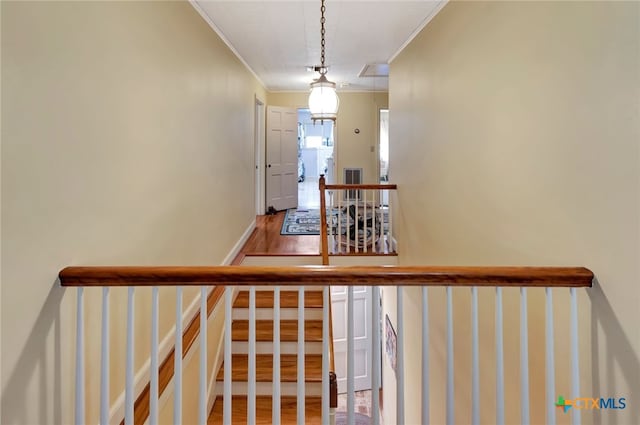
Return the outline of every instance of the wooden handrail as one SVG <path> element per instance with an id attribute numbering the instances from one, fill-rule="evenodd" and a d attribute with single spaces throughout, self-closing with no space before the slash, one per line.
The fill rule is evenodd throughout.
<path id="1" fill-rule="evenodd" d="M 397 190 L 397 184 L 333 184 L 331 185 L 324 185 L 325 190 L 342 190 L 340 189 L 350 190 L 365 189 L 382 190 L 386 189 L 393 190 Z"/>
<path id="2" fill-rule="evenodd" d="M 133 266 L 123 267 L 98 266 L 94 267 L 68 267 L 59 272 L 59 278 L 62 286 L 152 286 L 237 285 L 241 286 L 252 285 L 262 286 L 337 285 L 428 286 L 471 286 L 580 287 L 591 287 L 594 274 L 590 270 L 583 267 L 480 267 L 454 266 L 328 266 L 288 266 L 284 267 L 240 266 L 231 266 L 137 267 Z"/>

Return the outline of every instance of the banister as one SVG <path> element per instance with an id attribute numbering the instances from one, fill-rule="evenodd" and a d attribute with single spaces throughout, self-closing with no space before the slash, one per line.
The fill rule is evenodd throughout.
<path id="1" fill-rule="evenodd" d="M 335 285 L 427 286 L 550 287 L 592 287 L 593 272 L 583 267 L 526 267 L 504 266 L 494 267 L 480 266 L 476 267 L 462 266 L 328 266 L 288 266 L 284 267 L 240 266 L 140 266 L 115 267 L 111 266 L 78 266 L 68 267 L 59 272 L 59 278 L 62 286 L 121 286 L 226 285 L 289 286 L 330 284 Z"/>

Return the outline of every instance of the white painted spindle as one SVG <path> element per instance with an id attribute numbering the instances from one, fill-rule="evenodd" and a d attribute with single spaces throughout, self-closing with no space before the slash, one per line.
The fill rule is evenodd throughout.
<path id="1" fill-rule="evenodd" d="M 363 248 L 365 253 L 369 252 L 368 251 L 368 236 L 367 229 L 368 231 L 367 220 L 367 190 L 362 190 L 363 196 L 363 219 L 364 219 L 363 223 L 364 227 L 363 232 Z"/>
<path id="2" fill-rule="evenodd" d="M 495 322 L 496 342 L 496 425 L 504 425 L 504 368 L 503 345 L 503 318 L 502 295 L 502 287 L 496 287 L 496 318 Z"/>
<path id="3" fill-rule="evenodd" d="M 392 222 L 392 192 L 387 189 L 388 197 L 388 218 L 389 216 L 388 223 L 388 236 L 389 252 L 395 252 L 395 247 L 393 242 L 392 227 L 393 223 Z"/>
<path id="4" fill-rule="evenodd" d="M 397 286 L 397 338 L 396 342 L 397 348 L 396 370 L 397 378 L 397 406 L 396 419 L 397 425 L 404 425 L 405 420 L 404 373 L 404 331 L 403 286 Z"/>
<path id="5" fill-rule="evenodd" d="M 428 425 L 430 422 L 429 382 L 429 320 L 428 297 L 428 287 L 423 285 L 422 290 L 422 413 L 422 425 Z"/>
<path id="6" fill-rule="evenodd" d="M 346 190 L 345 192 L 347 197 L 345 201 L 346 211 L 346 227 L 347 241 L 346 252 L 349 254 L 350 250 L 351 225 L 353 225 L 353 221 L 350 216 L 350 207 L 352 204 L 350 194 L 351 190 Z"/>
<path id="7" fill-rule="evenodd" d="M 579 356 L 578 333 L 578 309 L 576 288 L 570 288 L 571 304 L 571 322 L 570 331 L 571 335 L 572 381 L 572 397 L 575 399 L 580 397 Z M 577 425 L 581 423 L 581 413 L 580 409 L 572 409 L 572 424 Z"/>
<path id="8" fill-rule="evenodd" d="M 109 378 L 110 374 L 110 348 L 109 344 L 110 340 L 109 335 L 109 287 L 103 287 L 102 300 L 102 316 L 101 339 L 101 376 L 100 380 L 101 384 L 100 395 L 100 425 L 107 425 L 109 422 L 110 398 L 109 390 L 110 388 Z"/>
<path id="9" fill-rule="evenodd" d="M 207 306 L 208 290 L 207 286 L 202 286 L 200 293 L 200 347 L 199 370 L 200 374 L 199 379 L 199 404 L 198 408 L 199 412 L 199 425 L 206 425 L 207 419 L 207 350 L 208 346 L 207 342 L 208 318 L 208 310 Z"/>
<path id="10" fill-rule="evenodd" d="M 248 364 L 248 384 L 247 407 L 247 420 L 249 424 L 256 424 L 256 290 L 255 286 L 251 286 L 249 292 L 249 331 Z"/>
<path id="11" fill-rule="evenodd" d="M 372 289 L 372 425 L 379 425 L 379 421 L 380 417 L 379 412 L 379 391 L 381 379 L 380 372 L 381 363 L 380 326 L 380 299 L 379 286 L 374 286 Z"/>
<path id="12" fill-rule="evenodd" d="M 521 381 L 521 425 L 527 425 L 530 423 L 529 402 L 529 382 L 528 347 L 528 333 L 527 300 L 527 289 L 521 286 L 520 290 L 521 294 L 520 325 L 520 359 Z"/>
<path id="13" fill-rule="evenodd" d="M 86 420 L 85 413 L 85 377 L 84 354 L 84 303 L 83 299 L 84 287 L 78 287 L 77 292 L 76 325 L 76 355 L 75 410 L 75 424 L 78 425 L 84 424 Z"/>
<path id="14" fill-rule="evenodd" d="M 280 343 L 280 287 L 276 286 L 274 290 L 274 306 L 273 315 L 274 319 L 273 338 L 273 372 L 272 423 L 275 425 L 279 425 L 281 420 L 281 416 L 280 412 L 281 408 L 281 389 L 280 366 L 280 354 L 281 350 Z"/>
<path id="15" fill-rule="evenodd" d="M 223 425 L 231 425 L 232 415 L 232 376 L 231 372 L 232 368 L 232 337 L 231 333 L 232 317 L 232 301 L 233 289 L 230 285 L 225 288 L 225 308 L 224 353 L 224 364 L 223 368 L 224 372 L 223 391 Z"/>
<path id="16" fill-rule="evenodd" d="M 355 253 L 359 252 L 360 247 L 359 240 L 359 228 L 358 217 L 359 207 L 358 205 L 360 200 L 359 197 L 359 192 L 355 192 L 358 194 L 356 199 L 355 206 L 355 216 L 354 220 L 355 224 L 355 233 L 354 238 L 355 242 Z"/>
<path id="17" fill-rule="evenodd" d="M 305 339 L 305 314 L 304 310 L 305 304 L 305 290 L 304 286 L 300 286 L 298 294 L 298 340 L 297 363 L 297 424 L 305 424 Z"/>
<path id="18" fill-rule="evenodd" d="M 337 191 L 338 214 L 338 225 L 337 240 L 338 252 L 342 254 L 342 219 L 344 215 L 343 211 L 342 210 L 342 193 L 339 191 Z"/>
<path id="19" fill-rule="evenodd" d="M 473 425 L 479 425 L 480 421 L 480 396 L 479 373 L 479 344 L 478 321 L 478 288 L 473 286 L 471 290 L 472 296 L 472 422 Z"/>
<path id="20" fill-rule="evenodd" d="M 134 330 L 135 310 L 134 306 L 135 300 L 135 288 L 131 286 L 128 289 L 127 316 L 126 345 L 126 360 L 125 383 L 125 425 L 134 425 L 134 400 L 135 396 L 134 391 Z"/>
<path id="21" fill-rule="evenodd" d="M 175 336 L 174 369 L 174 397 L 173 420 L 174 425 L 182 423 L 182 351 L 182 333 L 183 327 L 182 322 L 183 290 L 183 286 L 176 286 L 175 325 Z"/>
<path id="22" fill-rule="evenodd" d="M 347 309 L 347 425 L 354 425 L 355 421 L 355 376 L 354 372 L 355 362 L 355 349 L 354 345 L 355 340 L 354 335 L 354 291 L 353 286 L 348 286 Z"/>
<path id="23" fill-rule="evenodd" d="M 330 421 L 330 396 L 329 365 L 329 349 L 330 345 L 329 338 L 330 338 L 329 325 L 330 320 L 329 313 L 329 305 L 330 299 L 329 294 L 330 286 L 324 286 L 323 291 L 323 317 L 322 340 L 322 397 L 321 401 L 322 405 L 322 425 L 328 425 Z"/>
<path id="24" fill-rule="evenodd" d="M 454 418 L 454 410 L 455 406 L 454 393 L 454 360 L 453 351 L 454 347 L 453 342 L 453 310 L 452 289 L 449 285 L 446 289 L 447 307 L 447 383 L 446 387 L 447 391 L 446 410 L 446 421 L 447 425 L 452 425 L 455 423 Z"/>
<path id="25" fill-rule="evenodd" d="M 553 309 L 552 290 L 550 287 L 545 288 L 546 296 L 546 374 L 546 410 L 547 416 L 546 421 L 547 425 L 554 425 L 556 421 L 555 410 L 555 378 L 554 355 Z"/>
<path id="26" fill-rule="evenodd" d="M 158 326 L 159 316 L 159 287 L 152 287 L 152 301 L 151 324 L 151 343 L 150 366 L 150 400 L 149 423 L 151 425 L 158 425 L 158 407 L 159 391 L 158 387 L 159 377 L 158 348 L 159 350 L 159 330 Z"/>

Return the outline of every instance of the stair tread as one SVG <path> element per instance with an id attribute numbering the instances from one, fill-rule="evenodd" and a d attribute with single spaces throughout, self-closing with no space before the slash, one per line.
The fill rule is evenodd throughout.
<path id="1" fill-rule="evenodd" d="M 298 320 L 280 320 L 280 340 L 284 342 L 294 341 L 298 341 Z M 322 320 L 305 320 L 305 341 L 310 342 L 322 342 Z M 256 320 L 256 341 L 273 341 L 273 320 Z M 234 320 L 232 326 L 232 341 L 248 341 L 249 337 L 249 320 Z"/>
<path id="2" fill-rule="evenodd" d="M 256 421 L 255 425 L 272 425 L 272 396 L 256 396 Z M 297 398 L 294 396 L 283 396 L 281 399 L 281 424 L 296 424 L 297 416 Z M 305 398 L 305 424 L 321 424 L 321 397 L 309 396 Z M 232 396 L 232 423 L 247 423 L 247 396 Z M 215 400 L 214 404 L 208 419 L 208 425 L 221 424 L 223 419 L 223 396 L 218 396 Z"/>
<path id="3" fill-rule="evenodd" d="M 305 382 L 321 382 L 322 378 L 322 354 L 305 354 Z M 256 382 L 272 382 L 273 374 L 273 354 L 258 354 L 256 357 Z M 280 373 L 282 382 L 297 382 L 297 354 L 281 354 L 280 359 Z M 232 354 L 232 381 L 248 381 L 248 354 Z M 224 381 L 224 361 L 217 376 L 217 381 Z"/>
<path id="4" fill-rule="evenodd" d="M 256 308 L 273 308 L 274 304 L 274 292 L 269 290 L 265 290 L 263 291 L 256 291 Z M 280 308 L 298 308 L 298 291 L 287 291 L 285 290 L 280 292 Z M 322 308 L 323 304 L 323 295 L 322 291 L 305 291 L 305 308 Z M 234 303 L 234 308 L 249 308 L 249 291 L 240 291 Z"/>

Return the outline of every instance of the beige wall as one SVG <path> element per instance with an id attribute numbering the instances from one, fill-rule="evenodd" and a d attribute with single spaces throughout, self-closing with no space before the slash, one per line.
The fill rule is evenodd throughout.
<path id="1" fill-rule="evenodd" d="M 518 265 L 584 265 L 594 270 L 598 282 L 593 289 L 580 290 L 581 396 L 628 398 L 626 411 L 582 412 L 584 423 L 640 423 L 640 333 L 638 329 L 640 234 L 640 5 L 635 2 L 453 2 L 448 4 L 391 65 L 390 94 L 391 180 L 400 187 L 395 221 L 401 264 Z M 468 289 L 454 290 L 456 416 L 456 423 L 470 422 L 470 298 Z M 532 423 L 544 423 L 544 294 L 540 289 L 529 292 Z M 519 296 L 516 290 L 505 290 L 506 423 L 519 423 Z M 494 297 L 492 289 L 480 293 L 482 423 L 495 421 L 494 334 Z M 444 422 L 445 378 L 444 290 L 430 291 L 431 320 L 432 421 Z M 404 312 L 408 342 L 407 423 L 419 423 L 419 306 L 416 292 L 407 290 Z M 554 291 L 556 343 L 556 395 L 570 396 L 568 290 Z M 558 423 L 566 423 L 570 416 L 558 413 Z"/>
<path id="2" fill-rule="evenodd" d="M 75 292 L 58 287 L 56 273 L 66 265 L 166 265 L 219 264 L 254 219 L 253 172 L 253 148 L 254 96 L 267 100 L 265 91 L 187 2 L 2 2 L 2 423 L 71 423 Z M 123 379 L 125 289 L 112 291 L 112 400 L 121 391 Z M 148 293 L 140 290 L 135 301 L 138 314 L 136 364 L 141 366 L 148 352 Z M 99 290 L 86 293 L 88 353 L 96 363 Z M 173 323 L 173 289 L 161 293 L 163 334 Z M 88 420 L 96 423 L 96 371 L 90 373 Z M 185 307 L 193 297 L 193 289 L 185 294 Z"/>
<path id="3" fill-rule="evenodd" d="M 336 124 L 337 168 L 340 182 L 342 182 L 342 168 L 363 168 L 364 183 L 376 183 L 378 170 L 377 152 L 379 125 L 379 110 L 388 108 L 388 94 L 384 92 L 339 92 L 340 104 Z M 308 108 L 308 92 L 269 92 L 268 97 L 268 105 L 302 108 Z M 356 128 L 360 130 L 359 134 L 353 133 Z"/>

